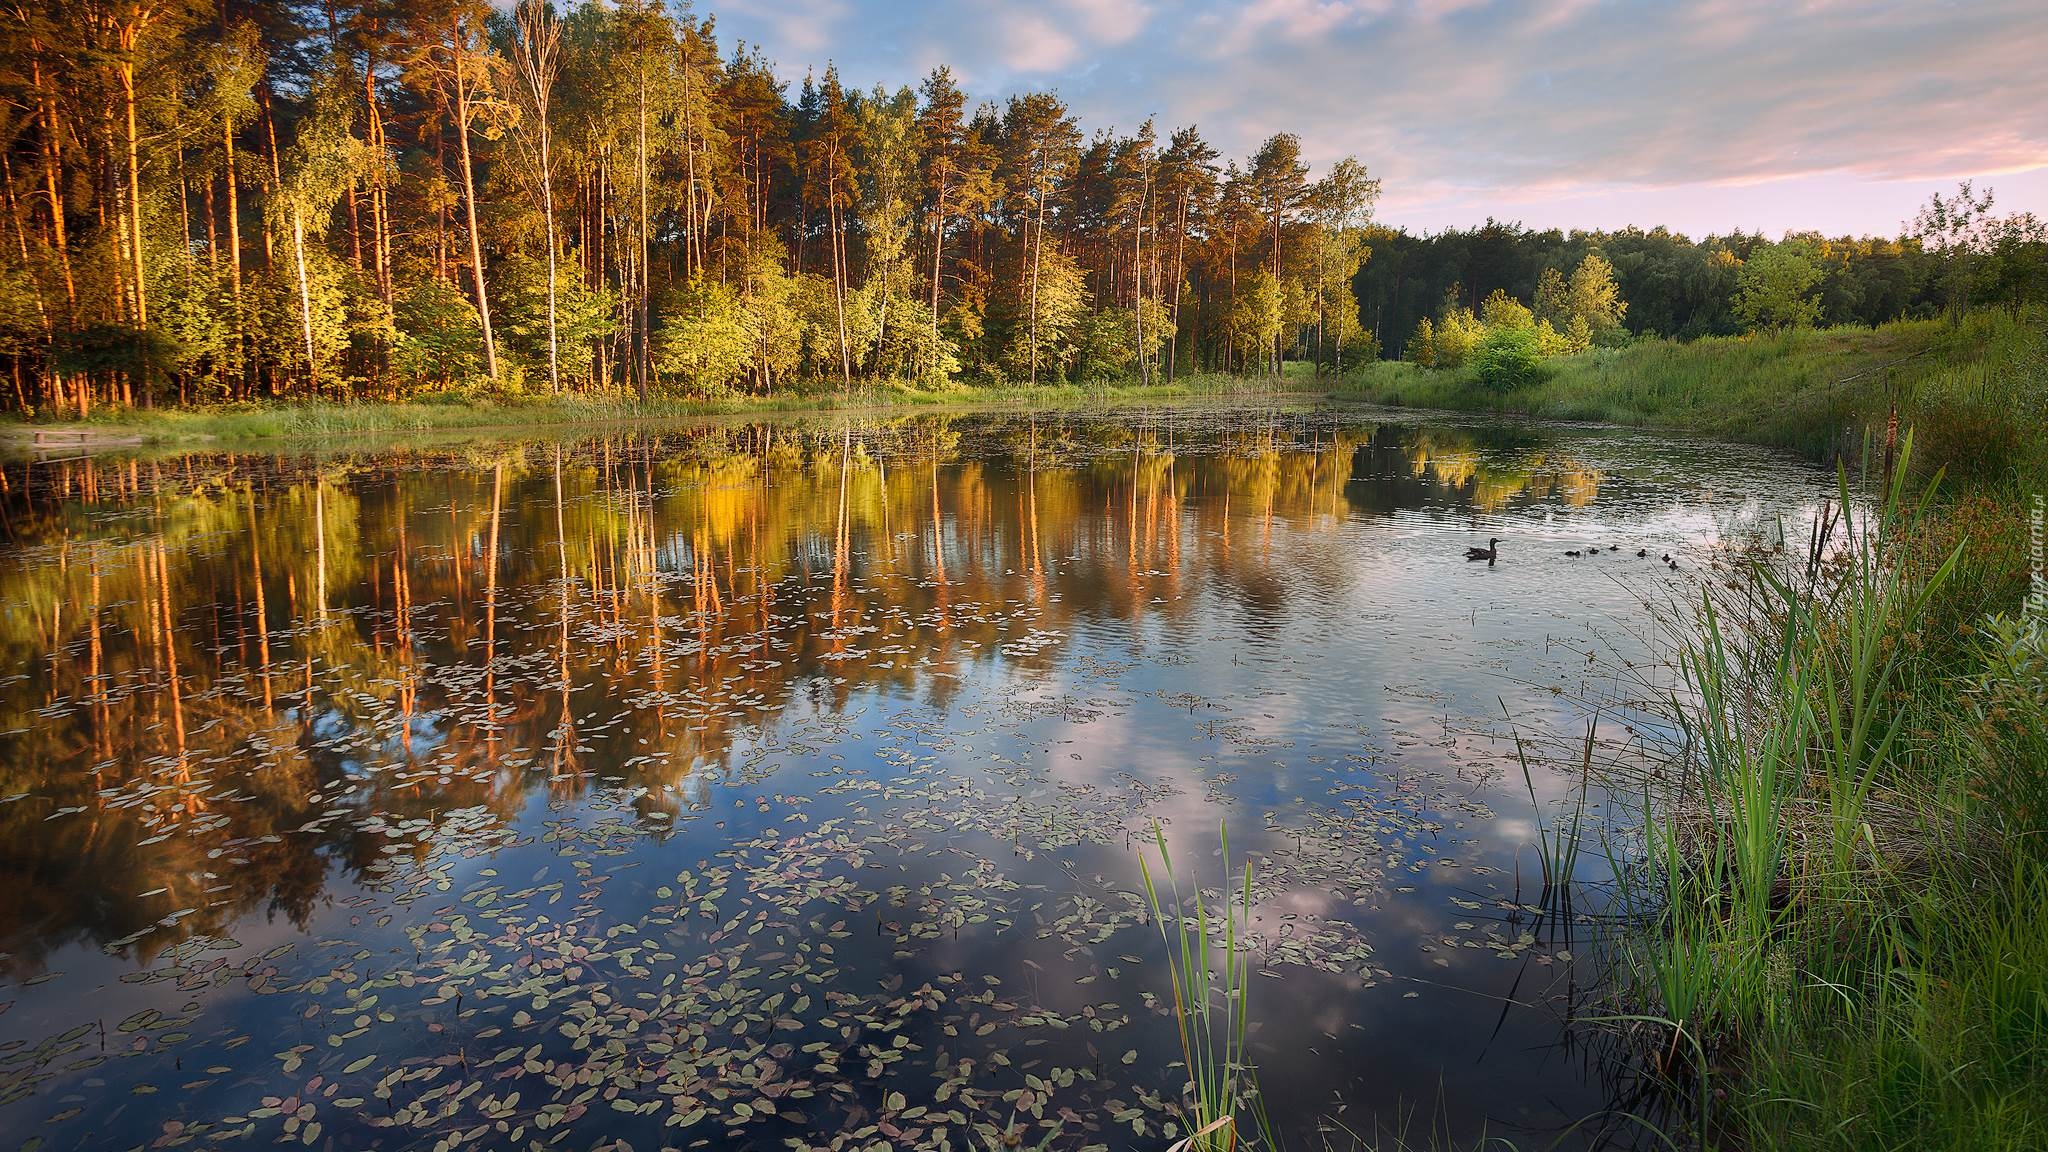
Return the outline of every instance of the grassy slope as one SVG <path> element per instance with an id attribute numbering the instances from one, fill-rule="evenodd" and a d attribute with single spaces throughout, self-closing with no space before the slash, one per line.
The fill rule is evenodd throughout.
<path id="1" fill-rule="evenodd" d="M 1795 331 L 1773 336 L 1709 338 L 1691 342 L 1647 341 L 1616 350 L 1596 350 L 1552 361 L 1548 378 L 1534 387 L 1501 394 L 1488 389 L 1468 372 L 1424 369 L 1406 363 L 1380 362 L 1346 383 L 1341 395 L 1392 405 L 1519 414 L 1548 418 L 1678 427 L 1821 454 L 1838 442 L 1843 428 L 1881 410 L 1888 381 L 1910 396 L 1926 384 L 1977 368 L 2015 335 L 2015 325 L 1994 316 L 1980 314 L 1958 329 L 1939 321 L 1899 322 L 1874 329 L 1846 328 Z"/>
<path id="2" fill-rule="evenodd" d="M 2039 314 L 2021 323 L 1983 315 L 1957 329 L 1907 324 L 1860 339 L 1819 332 L 1734 349 L 1723 375 L 1699 369 L 1696 348 L 1650 347 L 1565 368 L 1532 395 L 1504 399 L 1558 415 L 1647 416 L 1771 442 L 1812 446 L 1887 410 L 1882 370 L 1835 388 L 1824 407 L 1809 394 L 1773 395 L 1767 382 L 1816 381 L 1930 350 L 1895 370 L 1901 425 L 1914 431 L 1916 466 L 1891 523 L 1865 553 L 1807 586 L 1797 557 L 1785 584 L 1731 604 L 1721 624 L 1731 657 L 1717 660 L 1710 633 L 1695 640 L 1695 666 L 1725 677 L 1736 697 L 1729 743 L 1688 760 L 1695 797 L 1662 817 L 1691 861 L 1658 872 L 1660 924 L 1633 943 L 1654 1010 L 1680 1021 L 1715 1054 L 1709 1145 L 1740 1149 L 2025 1150 L 2048 1148 L 2048 739 L 2048 620 L 1999 624 L 2020 614 L 2030 575 L 2028 508 L 2048 487 L 2048 330 Z M 1898 732 L 1890 749 L 1842 750 L 1834 720 Z M 1698 703 L 1685 709 L 1695 732 L 1707 731 L 1716 712 Z M 1917 498 L 1938 468 L 1945 474 L 1932 504 Z M 1452 378 L 1423 382 L 1469 401 Z M 1620 379 L 1617 366 L 1631 363 L 1646 379 Z M 1745 827 L 1740 812 L 1769 814 Z"/>
<path id="3" fill-rule="evenodd" d="M 1121 383 L 980 388 L 963 385 L 934 389 L 899 384 L 867 385 L 846 393 L 830 387 L 793 390 L 767 397 L 740 395 L 709 399 L 657 398 L 643 404 L 621 397 L 508 398 L 451 396 L 400 402 L 271 401 L 159 410 L 104 410 L 85 422 L 0 422 L 8 438 L 24 441 L 32 429 L 42 427 L 77 429 L 109 439 L 136 439 L 151 445 L 309 440 L 368 434 L 579 426 L 752 414 L 886 410 L 940 406 L 1055 407 L 1239 396 L 1268 396 L 1294 389 L 1308 382 L 1294 373 L 1281 383 L 1214 375 L 1190 376 L 1170 384 Z"/>

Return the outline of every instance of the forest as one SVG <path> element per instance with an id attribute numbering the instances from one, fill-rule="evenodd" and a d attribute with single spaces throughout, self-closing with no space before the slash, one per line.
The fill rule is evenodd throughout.
<path id="1" fill-rule="evenodd" d="M 942 66 L 915 90 L 853 87 L 830 66 L 793 81 L 746 44 L 720 45 L 714 19 L 647 0 L 496 9 L 480 0 L 201 4 L 188 0 L 12 5 L 4 18 L 9 252 L 0 271 L 0 336 L 16 408 L 86 414 L 97 407 L 273 397 L 395 398 L 477 384 L 512 392 L 773 391 L 796 379 L 845 385 L 866 379 L 1017 381 L 1275 367 L 1289 353 L 1334 370 L 1369 350 L 1349 290 L 1378 186 L 1355 160 L 1337 163 L 1312 182 L 1297 137 L 1278 133 L 1242 162 L 1223 163 L 1195 129 L 1086 132 L 1059 97 L 1042 91 L 974 105 Z"/>
<path id="2" fill-rule="evenodd" d="M 84 0 L 10 6 L 0 19 L 7 244 L 0 246 L 0 404 L 29 417 L 88 417 L 98 411 L 269 399 L 392 400 L 481 396 L 760 397 L 883 381 L 992 387 L 1103 380 L 1149 383 L 1208 373 L 1277 377 L 1290 361 L 1323 378 L 1381 356 L 1455 368 L 1495 330 L 1524 361 L 1652 336 L 1688 339 L 1765 327 L 1885 323 L 1994 298 L 2017 311 L 2041 290 L 2044 230 L 2031 215 L 1994 216 L 1989 194 L 1938 198 L 1895 239 L 1538 231 L 1507 223 L 1419 236 L 1373 222 L 1380 182 L 1348 157 L 1312 173 L 1301 138 L 1279 132 L 1243 159 L 1226 159 L 1193 127 L 1087 128 L 1056 93 L 1037 91 L 977 101 L 941 66 L 914 89 L 861 88 L 833 68 L 782 75 L 756 46 L 721 42 L 714 16 L 649 0 L 493 6 L 481 0 Z"/>

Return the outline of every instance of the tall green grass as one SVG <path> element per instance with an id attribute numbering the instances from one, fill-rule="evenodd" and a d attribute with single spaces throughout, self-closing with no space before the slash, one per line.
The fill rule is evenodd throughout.
<path id="1" fill-rule="evenodd" d="M 1251 963 L 1248 951 L 1253 868 L 1247 862 L 1240 883 L 1231 880 L 1227 825 L 1220 829 L 1224 877 L 1220 901 L 1211 901 L 1198 883 L 1191 885 L 1192 911 L 1188 910 L 1161 826 L 1154 824 L 1154 839 L 1167 889 L 1164 901 L 1150 865 L 1141 853 L 1140 864 L 1147 901 L 1166 948 L 1174 1011 L 1188 1082 L 1182 1101 L 1185 1136 L 1174 1148 L 1186 1152 L 1229 1152 L 1238 1146 L 1242 1115 L 1250 1114 L 1255 1129 L 1268 1129 L 1246 1048 Z"/>
<path id="2" fill-rule="evenodd" d="M 1981 451 L 1989 468 L 2018 447 L 2017 436 L 1986 417 L 2001 414 L 1997 367 L 2031 342 L 2038 315 L 2016 321 L 2001 313 L 1981 312 L 1955 327 L 1941 320 L 1892 322 L 1873 329 L 1844 327 L 1680 341 L 1649 339 L 1617 349 L 1597 349 L 1548 361 L 1544 380 L 1506 393 L 1489 389 L 1468 370 L 1435 370 L 1390 361 L 1367 365 L 1346 379 L 1336 394 L 1392 405 L 1683 428 L 1825 456 L 1853 452 L 1866 425 L 1884 420 L 1898 403 L 1907 422 L 1921 425 L 1923 443 L 1936 436 L 1944 459 Z"/>
<path id="3" fill-rule="evenodd" d="M 1738 591 L 1705 594 L 1681 666 L 1686 693 L 1673 703 L 1685 739 L 1680 773 L 1648 804 L 1647 865 L 1637 875 L 1638 933 L 1623 943 L 1642 1017 L 1664 1022 L 1652 1062 L 1693 1097 L 1702 1145 L 1764 1149 L 2035 1149 L 2048 1147 L 2048 859 L 2041 824 L 2048 767 L 2048 623 L 1996 615 L 1948 636 L 1932 633 L 1960 598 L 1976 604 L 1989 585 L 1968 559 L 1978 546 L 1935 488 L 1909 479 L 1916 450 L 1910 433 L 1891 455 L 1892 472 L 1872 493 L 1852 493 L 1847 475 L 1805 558 L 1754 560 Z"/>
<path id="4" fill-rule="evenodd" d="M 1537 844 L 1542 885 L 1538 905 L 1547 911 L 1569 911 L 1578 862 L 1583 848 L 1582 832 L 1598 731 L 1598 714 L 1588 720 L 1585 736 L 1579 747 L 1579 780 L 1576 795 L 1565 801 L 1566 816 L 1546 825 L 1542 804 L 1537 795 L 1527 746 L 1509 719 L 1517 759 L 1532 806 L 1538 838 Z M 1507 711 L 1505 701 L 1500 701 L 1503 712 Z"/>

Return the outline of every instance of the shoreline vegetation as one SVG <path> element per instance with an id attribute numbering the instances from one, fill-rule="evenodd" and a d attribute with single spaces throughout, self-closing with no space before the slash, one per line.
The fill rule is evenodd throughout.
<path id="1" fill-rule="evenodd" d="M 1311 399 L 1326 395 L 1326 385 L 1299 373 L 1276 379 L 1202 374 L 1171 382 L 1102 381 L 1089 383 L 978 387 L 960 384 L 932 387 L 903 382 L 869 383 L 844 392 L 831 383 L 765 396 L 740 393 L 699 397 L 656 397 L 642 403 L 630 396 L 529 396 L 455 393 L 397 401 L 252 401 L 182 408 L 103 410 L 86 420 L 0 418 L 0 448 L 30 446 L 39 431 L 49 437 L 53 447 L 229 447 L 252 442 L 303 443 L 317 438 L 437 432 L 484 433 L 803 414 L 908 412 L 941 408 L 1011 410 L 1217 399 Z"/>
<path id="2" fill-rule="evenodd" d="M 1855 454 L 1865 431 L 1884 422 L 1889 402 L 1901 404 L 1902 421 L 1975 413 L 1986 427 L 1922 429 L 1921 446 L 1951 468 L 1997 467 L 1993 456 L 2016 450 L 2025 430 L 2022 416 L 2000 429 L 2001 407 L 1976 412 L 1989 376 L 2015 357 L 2040 319 L 1976 311 L 1959 324 L 1934 319 L 1689 340 L 1645 339 L 1614 349 L 1591 349 L 1545 361 L 1540 379 L 1506 392 L 1486 384 L 1473 370 L 1433 369 L 1402 361 L 1371 361 L 1337 377 L 1315 375 L 1311 365 L 1289 361 L 1281 377 L 1199 373 L 1172 380 L 1111 379 L 1032 386 L 873 380 L 845 390 L 829 379 L 764 396 L 740 392 L 638 400 L 629 394 L 544 396 L 455 391 L 402 400 L 260 400 L 185 407 L 100 409 L 86 420 L 0 416 L 0 447 L 25 447 L 39 430 L 59 446 L 223 446 L 266 441 L 296 443 L 325 437 L 440 432 L 485 432 L 811 413 L 883 413 L 944 407 L 1000 410 L 1207 400 L 1337 400 L 1419 410 L 1667 429 L 1787 449 L 1821 462 Z"/>
<path id="3" fill-rule="evenodd" d="M 1645 796 L 1644 859 L 1624 884 L 1627 926 L 1618 941 L 1624 1005 L 1650 1064 L 1680 1093 L 1673 1129 L 1701 1148 L 2011 1150 L 2048 1148 L 2048 834 L 2048 605 L 2043 602 L 2039 527 L 2048 472 L 2048 320 L 2039 311 L 1903 326 L 1866 346 L 1873 363 L 1852 386 L 1821 396 L 1813 385 L 1842 365 L 1842 332 L 1795 332 L 1759 349 L 1730 348 L 1727 377 L 1708 371 L 1716 344 L 1639 351 L 1575 368 L 1508 402 L 1542 415 L 1616 414 L 1659 403 L 1705 430 L 1836 455 L 1841 486 L 1809 540 L 1725 558 L 1685 619 L 1671 620 L 1682 688 L 1666 704 L 1683 735 Z M 1477 403 L 1443 381 L 1381 380 L 1373 395 Z M 1717 411 L 1708 388 L 1718 378 L 1723 396 L 1747 398 Z M 1627 372 L 1662 364 L 1655 389 Z M 1768 406 L 1752 399 L 1773 385 L 1792 388 Z"/>

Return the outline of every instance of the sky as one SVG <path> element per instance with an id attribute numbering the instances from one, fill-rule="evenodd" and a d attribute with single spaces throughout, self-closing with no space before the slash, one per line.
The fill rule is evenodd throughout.
<path id="1" fill-rule="evenodd" d="M 1506 3 L 1486 0 L 1186 0 L 698 0 L 698 10 L 715 13 L 721 43 L 755 43 L 791 77 L 834 61 L 849 85 L 911 85 L 945 62 L 975 101 L 1041 88 L 1058 92 L 1081 118 L 1084 131 L 1133 128 L 1149 115 L 1166 131 L 1193 122 L 1226 157 L 1246 157 L 1272 132 L 1296 132 L 1316 168 L 1351 154 L 1384 182 L 1377 219 L 1420 232 L 1476 225 L 1490 217 L 1545 228 L 1669 227 L 1696 237 L 1735 230 L 1895 236 L 1927 196 L 1967 178 L 1996 189 L 1998 209 L 2048 212 L 2048 0 L 1841 2 L 1833 0 Z"/>

